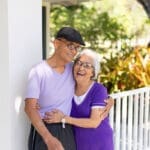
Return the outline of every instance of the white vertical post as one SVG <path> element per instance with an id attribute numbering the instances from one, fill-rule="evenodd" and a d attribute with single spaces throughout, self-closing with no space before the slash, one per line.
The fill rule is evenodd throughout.
<path id="1" fill-rule="evenodd" d="M 117 141 L 120 141 L 120 118 L 121 110 L 120 112 L 121 108 L 121 100 L 122 99 L 118 98 L 116 100 L 116 111 L 115 116 L 116 114 L 116 119 L 115 134 L 115 150 L 120 150 L 120 142 Z"/>
<path id="2" fill-rule="evenodd" d="M 148 112 L 148 118 L 150 119 L 150 106 L 149 108 L 150 104 L 150 90 L 147 90 L 148 96 L 148 110 L 149 114 Z M 148 149 L 150 149 L 150 121 L 149 119 L 147 126 L 148 126 L 148 138 L 149 136 L 148 143 Z"/>
<path id="3" fill-rule="evenodd" d="M 8 0 L 1 0 L 0 3 L 0 71 L 1 69 L 0 78 L 0 120 L 0 149 L 7 150 L 11 150 L 11 135 L 10 137 L 11 129 L 11 106 L 10 97 L 9 92 L 10 94 L 10 89 L 9 84 L 10 86 L 9 79 L 9 46 L 8 27 L 8 4 L 7 6 Z"/>
<path id="4" fill-rule="evenodd" d="M 27 139 L 29 132 L 29 123 L 25 115 L 24 110 L 24 102 L 25 88 L 27 80 L 27 76 L 30 69 L 37 62 L 41 61 L 42 57 L 42 42 L 41 7 L 41 0 L 0 0 L 0 61 L 1 76 L 0 81 L 0 116 L 1 120 L 0 127 L 0 149 L 5 150 L 27 150 Z"/>
<path id="5" fill-rule="evenodd" d="M 144 145 L 143 149 L 148 149 L 148 128 L 150 128 L 148 122 L 149 124 L 148 120 L 149 112 L 149 106 L 150 96 L 148 90 L 145 94 L 145 103 L 144 118 Z"/>
<path id="6" fill-rule="evenodd" d="M 128 138 L 127 136 L 128 144 L 128 150 L 132 150 L 132 134 L 133 120 L 133 96 L 131 95 L 129 95 L 129 99 L 128 112 Z"/>
<path id="7" fill-rule="evenodd" d="M 126 150 L 126 127 L 127 121 L 126 123 L 127 117 L 127 98 L 125 95 L 122 99 L 122 118 L 121 116 L 122 120 L 121 123 L 122 121 L 122 128 L 120 129 L 122 129 L 121 133 L 123 134 L 121 134 L 122 144 L 122 150 Z"/>
<path id="8" fill-rule="evenodd" d="M 144 109 L 143 111 L 144 107 L 144 92 L 142 92 L 141 94 L 140 92 L 139 104 L 140 102 L 139 116 L 139 129 L 138 127 L 139 131 L 139 137 L 138 135 L 139 141 L 139 146 L 141 150 L 143 147 L 143 120 L 144 122 L 143 118 L 144 114 Z"/>
<path id="9" fill-rule="evenodd" d="M 137 133 L 138 129 L 138 104 L 139 96 L 140 95 L 136 94 L 134 96 L 133 102 L 134 100 L 134 114 L 133 112 L 134 121 L 133 128 L 134 126 L 133 131 L 133 141 L 134 149 L 136 150 L 137 148 L 137 141 L 138 143 L 137 139 L 138 133 L 137 135 L 138 131 Z"/>
<path id="10" fill-rule="evenodd" d="M 110 111 L 109 116 L 110 124 L 113 129 L 114 127 L 114 106 Z M 116 100 L 115 99 L 115 101 L 116 101 Z"/>

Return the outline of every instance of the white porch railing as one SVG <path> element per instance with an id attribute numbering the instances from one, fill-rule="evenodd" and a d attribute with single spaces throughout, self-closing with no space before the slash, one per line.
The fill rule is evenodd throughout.
<path id="1" fill-rule="evenodd" d="M 150 150 L 150 87 L 145 87 L 139 89 L 112 94 L 111 95 L 115 100 L 115 104 L 110 113 L 110 122 L 114 130 L 114 150 Z"/>

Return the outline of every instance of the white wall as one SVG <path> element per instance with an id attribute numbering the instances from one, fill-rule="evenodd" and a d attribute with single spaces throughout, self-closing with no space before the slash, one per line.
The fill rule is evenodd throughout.
<path id="1" fill-rule="evenodd" d="M 11 146 L 10 133 L 10 127 L 11 121 L 10 110 L 9 97 L 10 99 L 9 92 L 9 61 L 8 42 L 8 25 L 7 14 L 8 16 L 7 9 L 7 0 L 1 0 L 0 3 L 0 121 L 1 119 L 0 124 L 0 147 L 5 150 L 10 150 Z"/>
<path id="2" fill-rule="evenodd" d="M 25 115 L 23 108 L 24 103 L 23 98 L 25 93 L 25 89 L 27 78 L 28 72 L 32 65 L 36 63 L 41 60 L 42 56 L 42 43 L 41 10 L 42 1 L 40 0 L 0 0 L 0 121 L 0 149 L 7 150 L 27 150 L 27 138 L 29 130 L 29 123 Z"/>

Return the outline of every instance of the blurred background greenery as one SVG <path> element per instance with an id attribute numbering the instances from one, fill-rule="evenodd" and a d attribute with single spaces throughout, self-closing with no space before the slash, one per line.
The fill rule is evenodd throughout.
<path id="1" fill-rule="evenodd" d="M 150 39 L 150 20 L 143 6 L 138 1 L 140 0 L 100 0 L 96 1 L 92 2 L 85 2 L 78 5 L 68 6 L 52 5 L 50 15 L 50 25 L 51 37 L 53 38 L 59 29 L 64 26 L 70 26 L 74 27 L 80 31 L 86 42 L 86 47 L 91 48 L 99 53 L 101 57 L 101 71 L 98 78 L 98 81 L 102 82 L 108 89 L 110 93 L 133 89 L 150 85 L 150 47 L 147 46 Z"/>

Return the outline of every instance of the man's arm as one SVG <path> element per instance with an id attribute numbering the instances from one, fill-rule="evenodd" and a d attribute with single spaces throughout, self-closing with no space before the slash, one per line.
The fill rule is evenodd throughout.
<path id="1" fill-rule="evenodd" d="M 62 145 L 59 141 L 58 139 L 51 135 L 51 134 L 46 127 L 43 122 L 36 107 L 37 101 L 37 99 L 36 99 L 29 98 L 25 100 L 25 111 L 30 120 L 37 131 L 42 137 L 48 148 L 48 150 L 52 150 L 55 149 L 60 150 L 64 150 L 63 146 Z"/>

